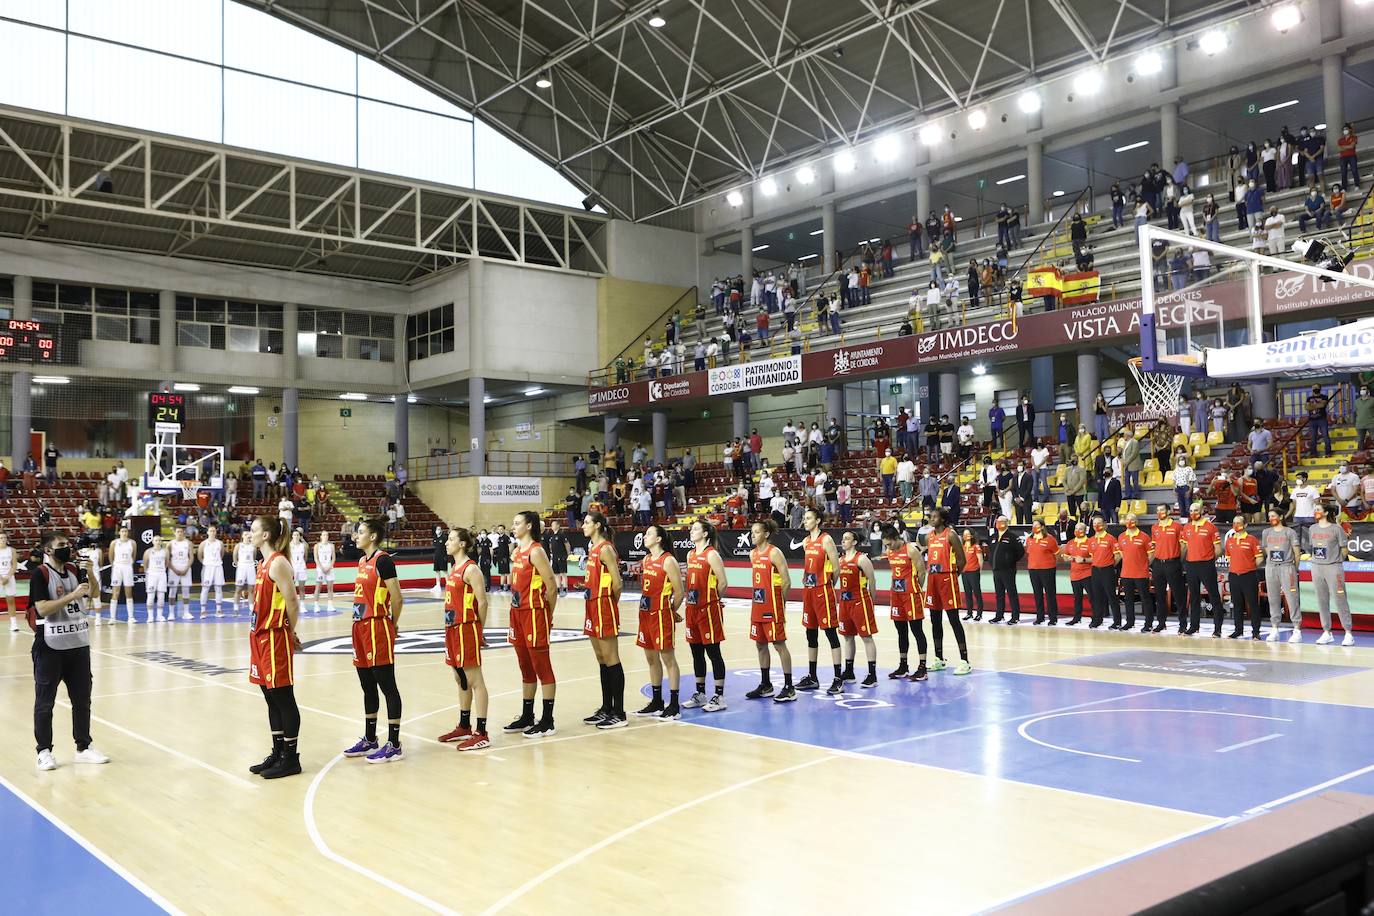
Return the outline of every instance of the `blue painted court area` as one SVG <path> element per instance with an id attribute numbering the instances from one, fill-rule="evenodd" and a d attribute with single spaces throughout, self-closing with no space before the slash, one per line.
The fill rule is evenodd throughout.
<path id="1" fill-rule="evenodd" d="M 945 670 L 921 684 L 885 679 L 876 689 L 862 690 L 852 683 L 840 699 L 810 692 L 791 704 L 744 700 L 743 693 L 757 683 L 756 671 L 731 672 L 727 712 L 713 714 L 688 710 L 683 719 L 700 725 L 1223 817 L 1238 815 L 1371 765 L 1368 743 L 1352 736 L 1374 734 L 1374 710 L 1340 705 L 1258 698 L 1175 688 L 1106 683 L 1032 674 L 979 671 L 960 677 Z M 1374 792 L 1373 772 L 1340 785 L 1345 790 Z"/>
<path id="2" fill-rule="evenodd" d="M 176 609 L 177 619 L 173 622 L 179 624 L 219 623 L 250 622 L 251 616 L 247 609 L 236 610 L 229 604 L 222 605 L 220 609 L 222 616 L 216 618 L 213 606 L 207 606 L 206 616 L 202 616 L 198 600 L 192 600 L 189 609 L 192 619 L 183 621 L 180 617 L 180 609 Z M 346 609 L 342 601 L 336 597 L 334 609 L 315 612 L 309 609 L 314 606 L 308 601 L 302 603 L 301 611 L 305 618 L 321 618 L 343 614 Z M 135 602 L 133 608 L 134 625 L 163 622 L 150 620 L 151 615 L 148 606 L 143 602 Z M 127 607 L 122 599 L 115 611 L 115 620 L 120 623 L 125 623 L 128 619 Z M 99 616 L 107 623 L 110 619 L 110 608 L 107 598 Z"/>
<path id="3" fill-rule="evenodd" d="M 4 824 L 6 843 L 4 894 L 6 912 L 33 914 L 66 914 L 91 911 L 107 914 L 149 914 L 164 911 L 125 879 L 5 787 L 0 786 L 0 824 Z"/>

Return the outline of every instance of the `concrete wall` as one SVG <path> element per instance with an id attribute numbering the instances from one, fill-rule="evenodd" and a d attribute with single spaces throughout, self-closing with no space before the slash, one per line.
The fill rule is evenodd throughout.
<path id="1" fill-rule="evenodd" d="M 350 402 L 333 399 L 302 398 L 299 403 L 299 452 L 302 469 L 325 477 L 343 473 L 379 473 L 393 460 L 386 446 L 394 440 L 394 405 L 386 402 Z M 423 455 L 424 444 L 448 443 L 445 447 L 458 450 L 467 439 L 466 419 L 448 409 L 412 404 L 409 412 L 411 452 Z M 261 397 L 254 400 L 254 453 L 266 461 L 280 461 L 282 453 L 281 399 L 276 397 Z M 341 417 L 340 409 L 350 410 L 351 417 Z"/>
<path id="2" fill-rule="evenodd" d="M 604 434 L 599 419 L 595 425 L 575 425 L 567 421 L 586 416 L 586 396 L 582 391 L 556 398 L 537 399 L 503 406 L 487 411 L 487 450 L 542 452 L 585 452 L 591 445 L 602 446 Z M 515 427 L 529 422 L 531 430 L 521 431 Z"/>
<path id="3" fill-rule="evenodd" d="M 518 379 L 549 379 L 561 376 L 571 383 L 584 384 L 587 373 L 599 367 L 596 329 L 598 312 L 596 279 L 488 262 L 485 266 L 485 298 L 496 310 L 487 312 L 488 320 L 484 323 L 486 370 L 489 376 Z"/>
<path id="4" fill-rule="evenodd" d="M 612 220 L 606 229 L 609 275 L 620 279 L 683 287 L 695 286 L 698 281 L 698 242 L 696 234 L 620 220 Z"/>
<path id="5" fill-rule="evenodd" d="M 419 481 L 414 485 L 417 495 L 447 524 L 489 529 L 498 524 L 509 526 L 514 515 L 520 511 L 531 509 L 542 512 L 559 501 L 573 483 L 572 477 L 542 477 L 543 504 L 528 506 L 510 503 L 478 503 L 478 477 L 464 477 Z"/>
<path id="6" fill-rule="evenodd" d="M 606 367 L 627 344 L 637 359 L 642 351 L 642 333 L 653 321 L 652 337 L 661 341 L 663 335 L 661 322 L 656 321 L 686 291 L 681 287 L 607 277 L 599 280 L 597 286 L 597 330 L 598 364 Z M 688 302 L 683 321 L 691 321 L 691 310 L 695 304 Z"/>

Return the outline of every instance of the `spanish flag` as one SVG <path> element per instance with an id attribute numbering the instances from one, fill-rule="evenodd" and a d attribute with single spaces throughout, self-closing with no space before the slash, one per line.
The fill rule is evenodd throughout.
<path id="1" fill-rule="evenodd" d="M 1060 296 L 1063 291 L 1063 280 L 1061 271 L 1057 267 L 1049 266 L 1033 268 L 1028 271 L 1023 293 L 1026 297 Z"/>
<path id="2" fill-rule="evenodd" d="M 1096 302 L 1099 298 L 1100 286 L 1100 280 L 1098 271 L 1066 273 L 1062 278 L 1062 304 L 1071 305 Z"/>

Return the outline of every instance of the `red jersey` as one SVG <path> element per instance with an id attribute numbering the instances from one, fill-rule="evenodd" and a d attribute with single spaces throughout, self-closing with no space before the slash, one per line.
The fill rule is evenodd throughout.
<path id="1" fill-rule="evenodd" d="M 589 549 L 584 580 L 585 598 L 589 608 L 602 601 L 613 601 L 613 579 L 601 555 L 606 547 L 610 547 L 613 555 L 612 563 L 618 562 L 613 546 L 610 541 L 602 541 L 599 548 L 593 544 Z"/>
<path id="2" fill-rule="evenodd" d="M 1116 538 L 1105 531 L 1094 534 L 1089 540 L 1089 550 L 1093 567 L 1105 567 L 1114 566 L 1116 561 L 1117 543 Z"/>
<path id="3" fill-rule="evenodd" d="M 803 592 L 803 625 L 808 629 L 829 629 L 838 626 L 838 610 L 832 585 L 834 572 L 826 546 L 829 537 L 823 533 L 815 537 L 808 536 L 804 541 Z"/>
<path id="4" fill-rule="evenodd" d="M 753 614 L 781 612 L 784 607 L 784 583 L 772 561 L 771 554 L 772 546 L 751 550 L 752 610 Z"/>
<path id="5" fill-rule="evenodd" d="M 885 553 L 891 573 L 890 598 L 891 618 L 895 620 L 916 620 L 924 618 L 924 598 L 914 565 L 908 551 L 908 545 L 904 543 L 894 550 Z"/>
<path id="6" fill-rule="evenodd" d="M 465 572 L 474 565 L 472 559 L 466 559 L 462 564 L 450 572 L 445 581 L 445 627 L 452 627 L 467 623 L 472 623 L 478 621 L 476 593 L 465 580 Z"/>
<path id="7" fill-rule="evenodd" d="M 1236 496 L 1231 481 L 1218 479 L 1213 482 L 1213 489 L 1216 500 L 1217 510 L 1235 510 L 1237 506 Z"/>
<path id="8" fill-rule="evenodd" d="M 397 578 L 394 562 L 390 556 L 378 549 L 369 557 L 360 558 L 358 562 L 353 602 L 353 619 L 357 621 L 375 618 L 390 618 L 392 613 L 390 592 L 385 583 L 388 579 Z"/>
<path id="9" fill-rule="evenodd" d="M 1171 518 L 1157 522 L 1153 527 L 1151 533 L 1155 550 L 1155 558 L 1161 560 L 1171 560 L 1180 558 L 1180 539 L 1183 526 Z"/>
<path id="10" fill-rule="evenodd" d="M 1064 551 L 1067 556 L 1074 558 L 1091 559 L 1091 551 L 1088 538 L 1084 536 L 1074 538 L 1065 544 Z M 1079 581 L 1091 578 L 1091 565 L 1077 562 L 1070 562 L 1070 581 Z"/>
<path id="11" fill-rule="evenodd" d="M 715 552 L 714 548 L 708 547 L 703 550 L 693 549 L 688 554 L 685 586 L 686 592 L 685 601 L 688 609 L 696 611 L 708 610 L 719 611 L 721 604 L 719 585 L 709 560 L 710 556 Z"/>
<path id="12" fill-rule="evenodd" d="M 664 567 L 665 561 L 669 554 L 665 551 L 656 559 L 651 555 L 646 555 L 642 562 L 640 611 L 647 613 L 662 613 L 672 609 L 672 584 L 666 574 Z"/>
<path id="13" fill-rule="evenodd" d="M 1204 518 L 1196 521 L 1190 520 L 1185 527 L 1183 534 L 1187 550 L 1187 561 L 1192 562 L 1205 562 L 1213 560 L 1217 557 L 1221 543 L 1218 531 L 1211 521 Z"/>
<path id="14" fill-rule="evenodd" d="M 957 572 L 954 555 L 950 541 L 950 534 L 947 528 L 943 533 L 939 534 L 932 532 L 927 536 L 927 568 L 928 574 L 948 574 Z"/>
<path id="15" fill-rule="evenodd" d="M 259 565 L 254 593 L 250 626 L 250 632 L 255 634 L 273 630 L 288 629 L 284 597 L 268 574 L 274 559 L 284 556 L 279 552 L 273 552 Z"/>
<path id="16" fill-rule="evenodd" d="M 531 557 L 533 551 L 541 545 L 536 541 L 526 548 L 513 554 L 511 572 L 511 610 L 542 611 L 547 609 L 547 585 L 532 564 Z"/>
<path id="17" fill-rule="evenodd" d="M 1056 567 L 1059 548 L 1057 540 L 1051 535 L 1043 531 L 1038 534 L 1033 534 L 1027 538 L 1025 544 L 1028 569 L 1052 569 Z"/>
<path id="18" fill-rule="evenodd" d="M 1231 532 L 1225 542 L 1225 553 L 1229 563 L 1229 569 L 1231 573 L 1242 574 L 1256 571 L 1262 554 L 1258 538 L 1243 530 L 1239 533 Z"/>
<path id="19" fill-rule="evenodd" d="M 963 572 L 979 572 L 981 569 L 981 549 L 976 540 L 970 537 L 962 541 L 965 564 Z"/>
<path id="20" fill-rule="evenodd" d="M 809 534 L 804 541 L 803 587 L 808 589 L 824 587 L 829 587 L 833 581 L 834 571 L 824 544 L 828 535 L 822 534 L 813 538 Z"/>
<path id="21" fill-rule="evenodd" d="M 856 553 L 852 558 L 842 557 L 840 561 L 839 577 L 840 599 L 847 612 L 858 611 L 865 614 L 871 613 L 873 605 L 869 582 L 859 565 L 860 554 Z"/>
<path id="22" fill-rule="evenodd" d="M 1140 529 L 1132 529 L 1127 527 L 1117 539 L 1117 544 L 1122 556 L 1121 578 L 1141 579 L 1149 577 L 1149 558 L 1148 553 L 1152 544 L 1150 536 Z"/>
<path id="23" fill-rule="evenodd" d="M 274 559 L 282 556 L 281 552 L 273 552 L 259 568 L 254 593 L 249 641 L 250 657 L 249 682 L 270 688 L 278 688 L 293 684 L 293 641 L 285 608 L 284 597 L 268 574 Z"/>

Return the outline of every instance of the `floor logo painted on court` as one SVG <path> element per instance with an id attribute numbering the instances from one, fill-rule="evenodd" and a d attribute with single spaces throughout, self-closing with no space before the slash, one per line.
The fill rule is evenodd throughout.
<path id="1" fill-rule="evenodd" d="M 1126 650 L 1065 660 L 1061 664 L 1128 671 L 1142 671 L 1190 677 L 1210 677 L 1288 685 L 1301 685 L 1360 672 L 1368 669 L 1353 666 L 1219 657 L 1147 650 Z"/>
<path id="2" fill-rule="evenodd" d="M 396 638 L 394 648 L 395 654 L 445 654 L 445 641 L 444 628 L 401 631 Z M 303 644 L 302 652 L 308 654 L 353 655 L 352 634 L 310 641 Z M 484 632 L 487 650 L 509 648 L 507 627 L 487 627 Z M 550 633 L 550 643 L 563 643 L 587 638 L 581 630 L 553 628 Z"/>

